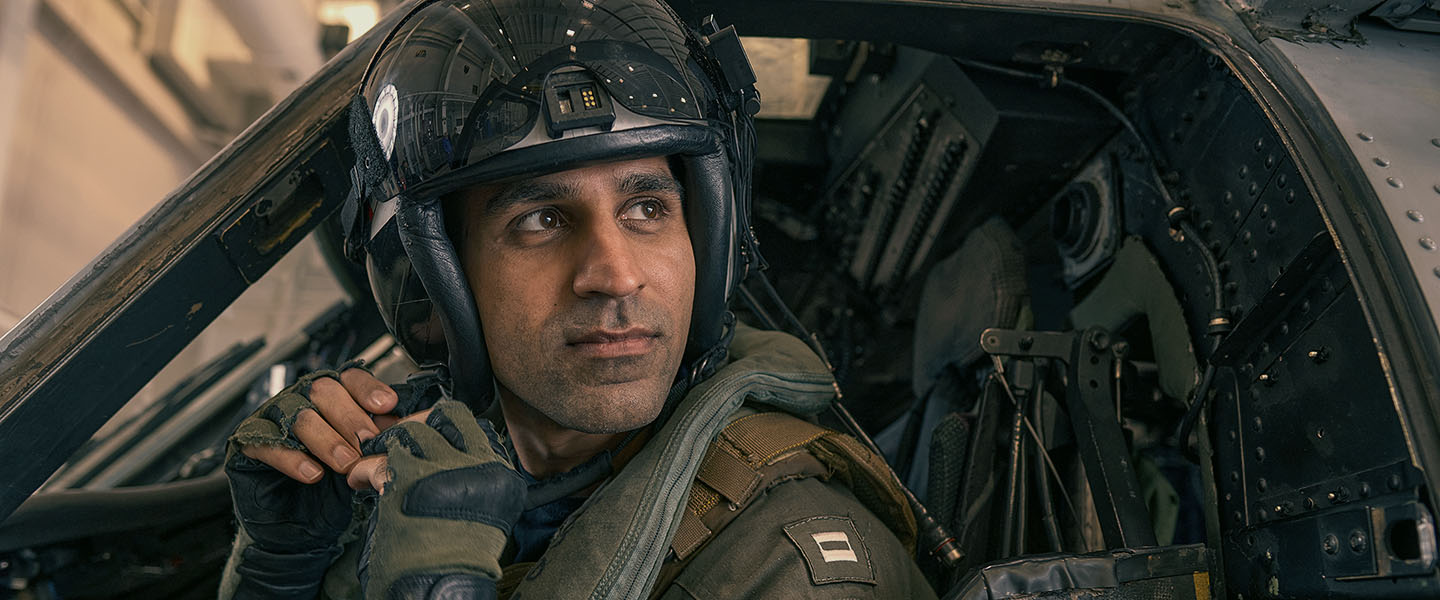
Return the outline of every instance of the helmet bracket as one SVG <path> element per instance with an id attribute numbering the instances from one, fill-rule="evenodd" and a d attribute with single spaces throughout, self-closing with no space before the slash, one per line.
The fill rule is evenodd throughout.
<path id="1" fill-rule="evenodd" d="M 568 130 L 599 126 L 608 132 L 616 117 L 613 101 L 605 90 L 588 72 L 579 67 L 571 67 L 572 70 L 558 71 L 551 74 L 546 80 L 545 101 L 547 128 L 550 137 L 558 139 Z"/>

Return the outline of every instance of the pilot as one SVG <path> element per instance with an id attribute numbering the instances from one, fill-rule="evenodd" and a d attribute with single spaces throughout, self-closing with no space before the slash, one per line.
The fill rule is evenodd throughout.
<path id="1" fill-rule="evenodd" d="M 915 562 L 915 519 L 881 460 L 850 438 L 812 423 L 836 389 L 824 362 L 798 338 L 736 324 L 727 302 L 759 260 L 747 219 L 757 94 L 733 29 L 693 31 L 659 0 L 451 0 L 417 4 L 390 33 L 372 60 L 350 111 L 354 191 L 341 216 L 350 229 L 346 252 L 365 262 L 374 296 L 389 330 L 424 371 L 401 384 L 386 386 L 359 364 L 311 373 L 263 405 L 231 437 L 226 466 L 240 529 L 221 586 L 221 597 L 596 598 L 934 598 Z"/>

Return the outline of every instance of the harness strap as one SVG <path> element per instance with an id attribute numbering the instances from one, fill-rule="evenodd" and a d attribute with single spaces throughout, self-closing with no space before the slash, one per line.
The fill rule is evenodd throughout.
<path id="1" fill-rule="evenodd" d="M 913 515 L 900 490 L 885 469 L 884 462 L 850 437 L 805 421 L 783 412 L 764 412 L 745 416 L 729 424 L 711 444 L 703 458 L 671 547 L 674 557 L 663 566 L 653 593 L 658 595 L 677 577 L 690 558 L 766 490 L 785 481 L 810 477 L 826 480 L 836 476 L 847 485 L 862 503 L 885 522 L 905 547 L 913 551 L 916 531 Z"/>

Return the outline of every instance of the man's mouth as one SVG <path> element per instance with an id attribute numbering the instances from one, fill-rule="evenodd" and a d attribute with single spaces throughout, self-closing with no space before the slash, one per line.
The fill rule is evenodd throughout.
<path id="1" fill-rule="evenodd" d="M 647 354 L 653 350 L 660 336 L 657 332 L 644 327 L 633 327 L 625 330 L 608 330 L 598 329 L 589 331 L 567 340 L 567 346 L 576 350 L 584 356 L 595 358 L 614 358 Z"/>

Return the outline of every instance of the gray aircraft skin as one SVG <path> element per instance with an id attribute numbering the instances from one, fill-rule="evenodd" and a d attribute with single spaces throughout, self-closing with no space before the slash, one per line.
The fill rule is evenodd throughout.
<path id="1" fill-rule="evenodd" d="M 754 218 L 779 296 L 826 347 L 849 407 L 964 554 L 944 564 L 922 550 L 918 559 L 944 598 L 1404 598 L 1440 596 L 1435 513 L 1440 461 L 1440 5 L 1422 0 L 1207 2 L 1185 0 L 1047 1 L 678 0 L 671 5 L 690 23 L 712 14 L 744 35 L 812 39 L 811 71 L 833 79 L 811 119 L 760 120 Z M 345 336 L 374 359 L 389 348 L 362 271 L 340 253 L 338 212 L 350 191 L 349 104 L 368 61 L 410 1 L 392 13 L 246 130 L 0 341 L 0 578 L 20 597 L 211 597 L 233 532 L 226 484 L 214 455 L 275 364 L 294 370 Z M 236 349 L 195 374 L 160 416 L 111 438 L 86 441 L 233 301 L 312 231 L 322 240 L 351 299 L 293 337 Z M 761 306 L 736 302 L 742 318 L 766 320 Z M 1004 241 L 981 253 L 982 232 Z"/>

